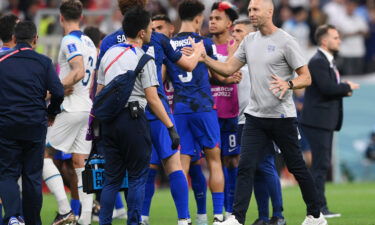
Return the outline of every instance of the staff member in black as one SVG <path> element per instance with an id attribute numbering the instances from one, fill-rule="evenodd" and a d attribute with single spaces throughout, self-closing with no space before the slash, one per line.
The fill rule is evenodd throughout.
<path id="1" fill-rule="evenodd" d="M 60 105 L 63 101 L 64 91 L 50 59 L 34 51 L 37 39 L 37 31 L 34 23 L 25 21 L 18 23 L 15 28 L 16 47 L 0 53 L 0 166 L 0 198 L 2 199 L 5 211 L 4 224 L 17 224 L 37 225 L 41 224 L 40 212 L 42 205 L 42 178 L 43 158 L 47 126 L 52 124 L 56 115 L 60 112 Z M 17 181 L 22 175 L 22 204 Z M 47 91 L 51 93 L 50 105 L 46 108 L 46 99 Z"/>
<path id="2" fill-rule="evenodd" d="M 337 217 L 341 214 L 329 212 L 327 202 L 324 194 L 326 177 L 331 161 L 333 131 L 339 131 L 342 125 L 343 115 L 343 104 L 342 97 L 351 96 L 353 91 L 359 88 L 358 84 L 348 81 L 342 82 L 334 61 L 334 56 L 339 50 L 341 41 L 338 32 L 334 26 L 328 25 L 322 25 L 317 30 L 315 34 L 316 41 L 319 45 L 319 49 L 309 62 L 308 67 L 310 71 L 312 79 L 312 85 L 306 88 L 304 106 L 301 119 L 302 129 L 308 140 L 311 146 L 312 154 L 312 166 L 311 171 L 314 179 L 318 194 L 319 201 L 323 215 L 327 218 Z"/>

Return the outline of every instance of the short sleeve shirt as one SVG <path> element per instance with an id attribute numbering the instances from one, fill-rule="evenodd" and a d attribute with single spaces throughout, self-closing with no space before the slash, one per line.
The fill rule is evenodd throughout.
<path id="1" fill-rule="evenodd" d="M 256 117 L 267 118 L 275 118 L 296 117 L 296 111 L 292 96 L 293 92 L 289 89 L 281 100 L 269 89 L 273 74 L 278 76 L 282 79 L 288 81 L 294 78 L 293 71 L 307 64 L 299 46 L 294 38 L 281 29 L 278 30 L 267 36 L 263 36 L 259 31 L 251 33 L 245 37 L 234 55 L 240 61 L 248 65 L 251 88 L 250 91 L 250 101 L 245 110 L 246 113 Z"/>
<path id="2" fill-rule="evenodd" d="M 104 77 L 104 85 L 106 85 L 111 81 L 117 76 L 121 74 L 125 73 L 129 70 L 134 70 L 136 67 L 140 59 L 145 52 L 141 48 L 137 47 L 134 48 L 129 45 L 125 44 L 118 44 L 109 49 L 104 55 L 100 64 L 98 72 L 100 76 Z M 150 60 L 145 66 L 142 71 L 137 77 L 135 83 L 134 88 L 129 98 L 128 102 L 137 101 L 139 102 L 141 107 L 145 110 L 147 103 L 144 90 L 146 88 L 159 85 L 158 81 L 156 68 L 154 60 Z M 123 54 L 116 60 L 117 57 L 124 51 L 126 52 Z"/>
<path id="3" fill-rule="evenodd" d="M 61 81 L 70 73 L 71 69 L 69 62 L 74 58 L 81 55 L 83 59 L 85 75 L 83 79 L 75 84 L 73 93 L 70 95 L 65 97 L 62 105 L 63 109 L 69 112 L 74 112 L 81 111 L 90 112 L 92 105 L 92 101 L 90 98 L 89 91 L 91 84 L 92 79 L 91 76 L 93 75 L 96 64 L 97 58 L 97 50 L 94 44 L 90 38 L 86 36 L 80 31 L 73 31 L 67 35 L 62 38 L 58 61 L 60 68 L 60 72 L 59 77 Z"/>

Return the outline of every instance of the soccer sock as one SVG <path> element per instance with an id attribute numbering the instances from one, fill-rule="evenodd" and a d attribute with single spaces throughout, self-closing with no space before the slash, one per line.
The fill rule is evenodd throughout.
<path id="1" fill-rule="evenodd" d="M 115 208 L 115 209 L 119 209 L 124 208 L 124 205 L 122 199 L 121 194 L 122 193 L 118 192 L 116 197 Z"/>
<path id="2" fill-rule="evenodd" d="M 155 191 L 155 179 L 157 172 L 157 170 L 149 168 L 148 170 L 149 170 L 147 179 L 145 187 L 145 192 L 143 204 L 142 209 L 142 216 L 146 216 L 148 217 L 149 215 L 151 203 L 151 201 Z"/>
<path id="3" fill-rule="evenodd" d="M 45 158 L 44 161 L 43 171 L 42 175 L 45 182 L 51 192 L 55 197 L 57 201 L 58 205 L 58 210 L 59 214 L 65 214 L 71 211 L 71 209 L 64 187 L 63 181 L 61 175 L 59 171 L 53 162 L 53 160 L 49 158 Z"/>
<path id="4" fill-rule="evenodd" d="M 83 192 L 82 181 L 82 173 L 84 170 L 84 168 L 76 168 L 75 171 L 77 175 L 78 181 L 78 192 L 80 200 L 82 206 L 81 209 L 81 213 L 78 223 L 82 225 L 87 225 L 91 224 L 91 217 L 93 202 L 93 194 L 87 194 Z"/>
<path id="5" fill-rule="evenodd" d="M 264 222 L 268 222 L 269 218 L 269 198 L 268 187 L 266 179 L 267 174 L 262 173 L 258 171 L 256 171 L 254 179 L 254 193 L 258 208 L 258 218 L 264 221 Z"/>
<path id="6" fill-rule="evenodd" d="M 202 169 L 200 165 L 194 165 L 190 167 L 189 174 L 191 178 L 192 185 L 192 189 L 193 189 L 196 202 L 197 206 L 197 213 L 200 214 L 206 214 L 206 201 L 207 185 L 206 180 L 203 174 Z"/>
<path id="7" fill-rule="evenodd" d="M 277 172 L 275 165 L 273 163 L 273 176 L 269 176 L 269 178 L 266 178 L 267 180 L 268 191 L 270 196 L 273 208 L 273 216 L 280 218 L 284 218 L 283 213 L 283 208 L 282 193 L 280 179 Z"/>
<path id="8" fill-rule="evenodd" d="M 225 186 L 229 186 L 228 187 L 226 191 L 228 192 L 226 197 L 227 199 L 226 204 L 227 202 L 226 208 L 226 212 L 232 213 L 233 211 L 234 194 L 235 190 L 238 168 L 229 168 L 227 169 L 228 177 L 228 185 Z"/>
<path id="9" fill-rule="evenodd" d="M 80 209 L 81 205 L 79 199 L 71 199 L 70 201 L 70 205 L 73 212 L 75 216 L 79 216 L 80 214 Z"/>
<path id="10" fill-rule="evenodd" d="M 168 177 L 169 177 L 170 187 L 171 192 L 177 211 L 179 220 L 180 219 L 186 219 L 189 217 L 188 212 L 188 186 L 186 178 L 182 170 L 178 170 L 171 173 Z"/>
<path id="11" fill-rule="evenodd" d="M 229 183 L 228 168 L 224 166 L 221 168 L 223 169 L 223 173 L 225 182 L 224 185 L 225 185 L 224 188 L 224 207 L 226 212 L 228 212 L 228 205 L 229 191 L 230 193 L 229 188 Z"/>
<path id="12" fill-rule="evenodd" d="M 222 192 L 212 192 L 212 196 L 213 206 L 214 215 L 222 215 L 224 203 L 224 193 Z"/>

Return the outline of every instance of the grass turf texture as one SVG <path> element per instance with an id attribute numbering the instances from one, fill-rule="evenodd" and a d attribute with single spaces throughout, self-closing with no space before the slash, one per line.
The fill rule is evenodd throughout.
<path id="1" fill-rule="evenodd" d="M 326 189 L 329 206 L 332 211 L 341 213 L 343 215 L 339 218 L 328 219 L 329 225 L 375 225 L 375 183 L 355 183 L 353 184 L 328 184 Z M 177 225 L 177 215 L 169 189 L 157 189 L 152 202 L 150 216 L 150 221 L 152 225 Z M 303 202 L 301 194 L 298 187 L 289 187 L 283 189 L 284 213 L 288 225 L 297 225 L 301 224 L 305 216 L 305 206 Z M 52 195 L 44 195 L 44 199 L 42 211 L 42 218 L 43 224 L 50 224 L 54 218 L 57 205 Z M 247 215 L 246 225 L 251 224 L 257 217 L 257 212 L 255 200 L 256 199 L 252 198 L 250 208 Z M 195 224 L 195 211 L 196 213 L 195 201 L 191 189 L 189 201 L 191 215 L 193 219 L 193 224 Z M 212 220 L 212 205 L 210 192 L 208 192 L 207 199 L 207 210 L 210 222 Z M 113 225 L 122 225 L 126 224 L 125 220 L 114 220 Z M 97 225 L 99 223 L 95 222 L 93 224 Z M 272 209 L 269 211 L 272 213 Z"/>

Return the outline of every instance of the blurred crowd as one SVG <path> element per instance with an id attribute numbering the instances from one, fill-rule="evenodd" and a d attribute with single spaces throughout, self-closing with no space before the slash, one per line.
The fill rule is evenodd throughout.
<path id="1" fill-rule="evenodd" d="M 343 75 L 354 75 L 375 72 L 375 0 L 274 0 L 276 6 L 274 20 L 276 25 L 282 28 L 295 37 L 305 51 L 308 60 L 315 51 L 314 31 L 321 24 L 328 23 L 337 27 L 341 34 L 342 38 L 342 47 L 337 59 L 337 63 Z M 109 33 L 120 28 L 122 16 L 117 8 L 117 0 L 81 0 L 88 11 L 104 10 L 106 13 L 102 15 L 91 15 L 85 16 L 84 22 L 84 26 L 98 26 L 103 33 Z M 2 0 L 0 3 L 0 14 L 11 12 L 15 14 L 21 19 L 34 20 L 39 10 L 44 9 L 54 9 L 58 8 L 60 0 Z M 149 0 L 148 10 L 156 14 L 164 14 L 168 15 L 178 28 L 179 23 L 176 9 L 179 2 L 178 0 Z M 58 24 L 58 17 L 45 15 L 40 21 L 36 21 L 39 26 L 39 31 L 42 35 L 57 34 L 61 34 Z M 248 0 L 230 0 L 237 7 L 242 16 L 245 17 L 247 13 Z M 214 0 L 202 0 L 206 6 L 207 18 L 212 4 Z M 208 24 L 206 20 L 206 25 L 202 32 L 208 33 Z"/>

